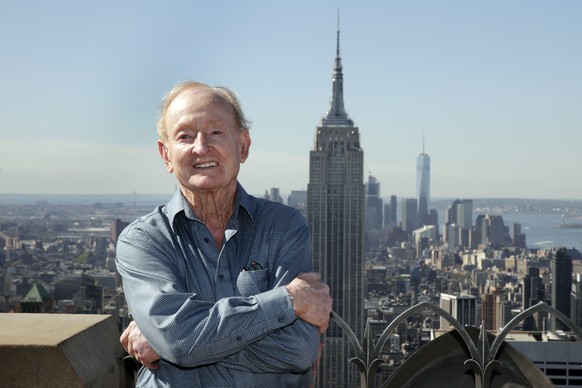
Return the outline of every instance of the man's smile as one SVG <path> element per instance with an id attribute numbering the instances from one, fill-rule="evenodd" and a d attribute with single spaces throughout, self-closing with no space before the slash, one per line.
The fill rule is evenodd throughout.
<path id="1" fill-rule="evenodd" d="M 215 167 L 219 164 L 215 162 L 205 162 L 207 163 L 196 164 L 195 163 L 194 168 L 200 169 L 204 168 L 208 168 Z"/>

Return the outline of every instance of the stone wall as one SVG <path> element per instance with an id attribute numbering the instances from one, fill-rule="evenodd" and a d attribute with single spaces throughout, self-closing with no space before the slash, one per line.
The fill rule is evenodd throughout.
<path id="1" fill-rule="evenodd" d="M 78 387 L 104 388 L 121 387 L 125 385 L 124 371 L 120 360 L 123 350 L 119 342 L 119 332 L 115 319 L 108 315 L 50 314 L 16 314 L 5 313 L 0 315 L 0 387 L 43 387 L 47 388 Z"/>

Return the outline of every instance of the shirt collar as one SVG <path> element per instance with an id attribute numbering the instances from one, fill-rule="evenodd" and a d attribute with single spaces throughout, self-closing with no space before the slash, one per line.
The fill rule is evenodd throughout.
<path id="1" fill-rule="evenodd" d="M 174 228 L 174 223 L 176 216 L 180 213 L 184 213 L 184 216 L 189 219 L 201 222 L 192 210 L 179 187 L 170 200 L 165 206 L 170 225 Z M 239 182 L 237 182 L 237 190 L 235 196 L 233 211 L 229 224 L 233 221 L 237 226 L 240 215 L 240 209 L 244 210 L 252 222 L 254 222 L 254 216 L 256 208 L 256 202 L 251 200 L 253 197 L 248 194 Z"/>

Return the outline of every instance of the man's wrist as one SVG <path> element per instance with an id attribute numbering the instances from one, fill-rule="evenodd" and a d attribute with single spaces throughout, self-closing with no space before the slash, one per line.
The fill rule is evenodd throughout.
<path id="1" fill-rule="evenodd" d="M 287 291 L 288 296 L 292 306 L 293 310 L 296 311 L 295 308 L 295 300 L 294 300 L 292 292 L 290 291 L 288 287 L 285 287 Z"/>

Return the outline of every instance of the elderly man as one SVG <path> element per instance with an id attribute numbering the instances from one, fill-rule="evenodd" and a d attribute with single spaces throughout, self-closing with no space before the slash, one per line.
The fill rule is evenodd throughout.
<path id="1" fill-rule="evenodd" d="M 120 337 L 128 353 L 144 364 L 138 374 L 138 387 L 261 387 L 306 386 L 312 383 L 312 366 L 318 356 L 319 334 L 327 329 L 331 307 L 329 288 L 313 273 L 307 225 L 303 217 L 295 210 L 280 204 L 249 196 L 237 181 L 240 165 L 248 158 L 251 142 L 248 122 L 235 95 L 229 89 L 193 82 L 185 82 L 176 87 L 164 98 L 158 124 L 158 149 L 167 171 L 177 177 L 179 189 L 166 205 L 135 221 L 122 232 L 117 244 L 117 267 L 122 277 L 126 296 L 134 321 Z"/>

